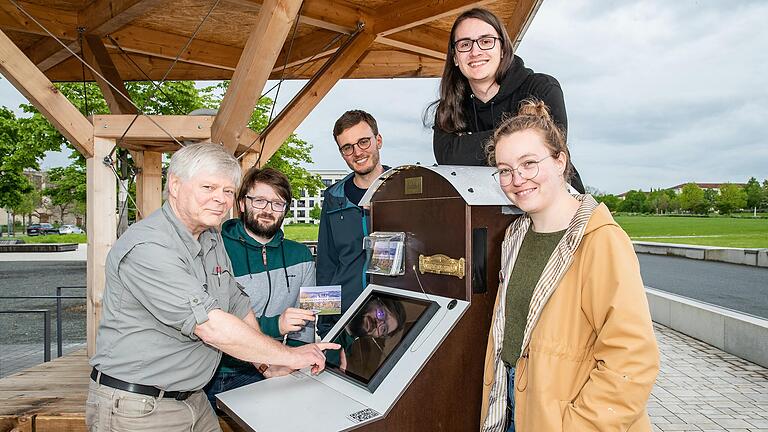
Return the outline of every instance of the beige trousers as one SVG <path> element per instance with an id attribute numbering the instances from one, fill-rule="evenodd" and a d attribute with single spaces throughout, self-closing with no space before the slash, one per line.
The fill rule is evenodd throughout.
<path id="1" fill-rule="evenodd" d="M 157 398 L 124 391 L 98 384 L 90 379 L 88 396 L 86 403 L 86 424 L 90 432 L 112 431 L 116 432 L 129 431 L 198 432 L 221 432 L 218 420 L 204 392 L 198 391 L 182 402 L 171 398 Z"/>

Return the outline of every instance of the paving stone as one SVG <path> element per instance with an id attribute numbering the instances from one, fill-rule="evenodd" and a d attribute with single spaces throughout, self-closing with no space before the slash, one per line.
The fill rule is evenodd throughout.
<path id="1" fill-rule="evenodd" d="M 655 430 L 668 431 L 703 431 L 754 432 L 763 429 L 768 430 L 768 369 L 741 359 L 662 326 L 654 325 L 661 353 L 661 370 L 648 404 L 648 409 Z"/>

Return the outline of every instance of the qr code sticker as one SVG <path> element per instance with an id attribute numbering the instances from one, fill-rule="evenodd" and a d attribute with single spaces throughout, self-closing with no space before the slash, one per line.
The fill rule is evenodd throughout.
<path id="1" fill-rule="evenodd" d="M 360 423 L 371 419 L 380 415 L 381 414 L 371 408 L 367 408 L 347 415 L 347 418 L 356 423 Z"/>

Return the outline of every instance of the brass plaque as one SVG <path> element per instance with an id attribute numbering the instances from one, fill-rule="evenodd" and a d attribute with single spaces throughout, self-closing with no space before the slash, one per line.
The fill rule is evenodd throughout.
<path id="1" fill-rule="evenodd" d="M 405 187 L 404 195 L 418 194 L 422 194 L 422 177 L 411 177 L 405 179 L 404 183 Z"/>
<path id="2" fill-rule="evenodd" d="M 465 275 L 465 258 L 455 259 L 451 258 L 443 254 L 438 254 L 430 256 L 426 256 L 419 254 L 419 271 L 423 274 L 429 272 L 429 273 L 449 275 L 463 279 Z"/>

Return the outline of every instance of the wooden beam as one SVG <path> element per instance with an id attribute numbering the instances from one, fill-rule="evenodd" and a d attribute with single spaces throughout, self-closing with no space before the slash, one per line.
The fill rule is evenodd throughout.
<path id="1" fill-rule="evenodd" d="M 94 77 L 100 88 L 109 108 L 111 113 L 116 114 L 134 114 L 138 113 L 137 108 L 132 104 L 122 79 L 106 48 L 102 42 L 100 37 L 93 35 L 85 35 L 83 47 L 85 59 L 105 80 L 97 76 Z"/>
<path id="2" fill-rule="evenodd" d="M 137 211 L 137 220 L 145 218 L 153 212 L 161 207 L 162 203 L 162 153 L 153 151 L 140 151 L 132 154 L 135 163 L 138 169 L 136 181 Z"/>
<path id="3" fill-rule="evenodd" d="M 213 116 L 158 115 L 154 116 L 141 115 L 137 117 L 133 115 L 98 115 L 92 117 L 93 125 L 93 136 L 112 139 L 118 139 L 122 137 L 129 140 L 168 141 L 173 141 L 172 136 L 181 141 L 186 139 L 195 140 L 209 139 L 211 135 L 211 126 L 214 120 Z"/>
<path id="4" fill-rule="evenodd" d="M 76 12 L 58 9 L 47 5 L 40 5 L 23 2 L 17 2 L 22 7 L 48 30 L 53 34 L 60 38 L 70 40 L 76 39 L 77 35 L 78 17 Z M 5 1 L 0 1 L 0 27 L 5 30 L 10 30 L 39 35 L 48 36 L 44 29 L 38 25 L 9 2 Z"/>
<path id="5" fill-rule="evenodd" d="M 271 72 L 279 72 L 285 67 L 290 68 L 300 65 L 307 61 L 312 60 L 320 59 L 332 54 L 337 50 L 341 41 L 327 46 L 335 37 L 334 33 L 323 30 L 318 30 L 305 36 L 297 38 L 290 49 L 290 57 L 288 57 L 286 67 L 286 59 L 289 48 L 287 42 L 276 61 Z"/>
<path id="6" fill-rule="evenodd" d="M 377 37 L 376 42 L 382 43 L 396 48 L 431 57 L 445 61 L 450 32 L 426 26 L 421 26 L 385 36 L 381 36 Z"/>
<path id="7" fill-rule="evenodd" d="M 431 57 L 426 57 L 406 52 L 380 51 L 369 51 L 365 55 L 354 69 L 344 77 L 353 79 L 374 77 L 381 78 L 409 78 L 432 77 L 440 77 L 444 66 L 444 61 L 435 59 Z"/>
<path id="8" fill-rule="evenodd" d="M 356 30 L 358 22 L 372 22 L 373 10 L 369 8 L 353 4 L 343 0 L 305 0 L 303 4 L 299 21 L 301 24 L 305 24 L 339 33 L 350 34 Z M 253 0 L 224 0 L 228 3 L 254 11 L 258 11 L 262 8 L 260 2 Z"/>
<path id="9" fill-rule="evenodd" d="M 34 66 L 29 60 L 4 33 L 0 30 L 0 72 L 53 124 L 78 151 L 86 157 L 93 155 L 92 126 L 88 121 L 58 90 L 39 69 Z"/>
<path id="10" fill-rule="evenodd" d="M 467 0 L 400 0 L 396 3 L 385 5 L 378 9 L 376 15 L 375 32 L 380 36 L 385 36 L 415 27 L 463 12 L 472 8 L 485 6 L 496 2 L 496 0 L 484 0 L 468 2 Z"/>
<path id="11" fill-rule="evenodd" d="M 25 50 L 31 60 L 41 71 L 45 72 L 53 67 L 69 58 L 71 55 L 59 42 L 52 38 L 46 37 Z M 70 41 L 67 46 L 75 52 L 79 52 L 79 43 Z"/>
<path id="12" fill-rule="evenodd" d="M 351 33 L 357 28 L 357 24 L 361 22 L 365 24 L 369 24 L 373 22 L 373 10 L 365 7 L 352 4 L 342 0 L 305 0 L 302 9 L 302 18 L 301 22 L 325 29 L 343 33 Z"/>
<path id="13" fill-rule="evenodd" d="M 267 161 L 290 135 L 342 77 L 349 71 L 372 44 L 376 36 L 369 32 L 363 31 L 353 36 L 352 40 L 348 43 L 333 57 L 329 59 L 315 75 L 281 112 L 263 133 L 266 137 L 262 158 L 263 161 Z"/>
<path id="14" fill-rule="evenodd" d="M 541 4 L 542 0 L 517 0 L 511 19 L 505 23 L 506 28 L 509 35 L 513 42 L 513 51 L 516 51 L 524 35 L 537 12 Z"/>
<path id="15" fill-rule="evenodd" d="M 189 41 L 188 37 L 146 28 L 135 26 L 127 26 L 110 35 L 126 52 L 136 54 L 143 54 L 170 60 L 174 60 L 181 50 Z M 179 62 L 218 68 L 234 71 L 238 60 L 243 52 L 242 48 L 201 40 L 196 37 L 179 58 Z M 107 47 L 118 48 L 110 41 L 104 41 Z"/>
<path id="16" fill-rule="evenodd" d="M 246 128 L 271 71 L 301 6 L 301 0 L 265 0 L 257 21 L 249 37 L 234 73 L 229 87 L 221 103 L 218 113 L 211 130 L 211 141 L 222 144 L 228 152 L 234 153 L 240 140 L 241 131 Z"/>
<path id="17" fill-rule="evenodd" d="M 258 155 L 259 157 L 259 152 L 250 152 L 241 158 L 240 162 L 243 174 L 249 169 L 257 165 L 257 161 L 261 167 L 267 161 L 260 161 Z"/>
<path id="18" fill-rule="evenodd" d="M 93 144 L 93 155 L 86 160 L 87 206 L 87 231 L 88 235 L 87 262 L 87 339 L 88 355 L 92 356 L 95 352 L 96 344 L 96 334 L 100 320 L 105 282 L 105 264 L 107 255 L 116 238 L 117 221 L 116 214 L 116 202 L 117 196 L 116 179 L 110 167 L 103 163 L 104 158 L 109 155 L 115 144 L 115 140 L 96 137 Z"/>
<path id="19" fill-rule="evenodd" d="M 181 49 L 189 41 L 188 37 L 136 26 L 127 25 L 117 31 L 110 33 L 126 52 L 143 54 L 173 60 Z M 242 52 L 241 48 L 201 40 L 196 38 L 179 58 L 181 62 L 228 69 L 233 71 Z M 70 11 L 47 8 L 42 11 L 35 10 L 36 5 L 30 4 L 23 6 L 54 34 L 68 44 L 75 52 L 79 52 L 79 45 L 76 41 L 77 36 L 78 16 Z M 47 71 L 68 57 L 69 53 L 58 43 L 51 38 L 47 38 L 24 51 L 29 58 Z M 27 17 L 11 5 L 0 1 L 0 28 L 44 36 L 49 35 L 31 20 L 19 21 Z M 105 41 L 105 47 L 117 48 L 110 43 Z M 18 13 L 13 17 L 5 8 Z"/>
<path id="20" fill-rule="evenodd" d="M 162 5 L 170 0 L 97 0 L 92 4 L 86 7 L 78 13 L 78 26 L 84 29 L 86 34 L 102 36 L 117 30 L 150 11 Z M 60 46 L 60 49 L 40 60 L 36 63 L 41 70 L 46 71 L 65 60 L 71 55 L 69 51 Z M 79 43 L 75 41 L 68 45 L 72 51 L 79 52 Z"/>
<path id="21" fill-rule="evenodd" d="M 172 6 L 171 2 L 167 0 L 97 0 L 81 10 L 78 15 L 78 21 L 80 26 L 84 27 L 88 34 L 104 35 L 115 31 L 130 23 L 136 19 L 141 17 L 152 10 L 160 7 L 164 5 Z"/>
<path id="22" fill-rule="evenodd" d="M 193 64 L 178 62 L 168 76 L 167 80 L 214 80 L 231 79 L 232 71 L 218 68 L 214 68 Z M 69 59 L 46 71 L 46 75 L 53 81 L 78 82 L 82 80 L 82 71 L 80 61 L 71 56 Z M 131 57 L 145 73 L 157 80 L 161 79 L 169 68 L 171 61 L 159 58 L 154 58 L 144 55 L 135 54 Z M 124 81 L 146 80 L 145 76 L 123 57 L 114 52 L 110 53 Z M 93 80 L 90 71 L 86 69 L 86 80 Z"/>

